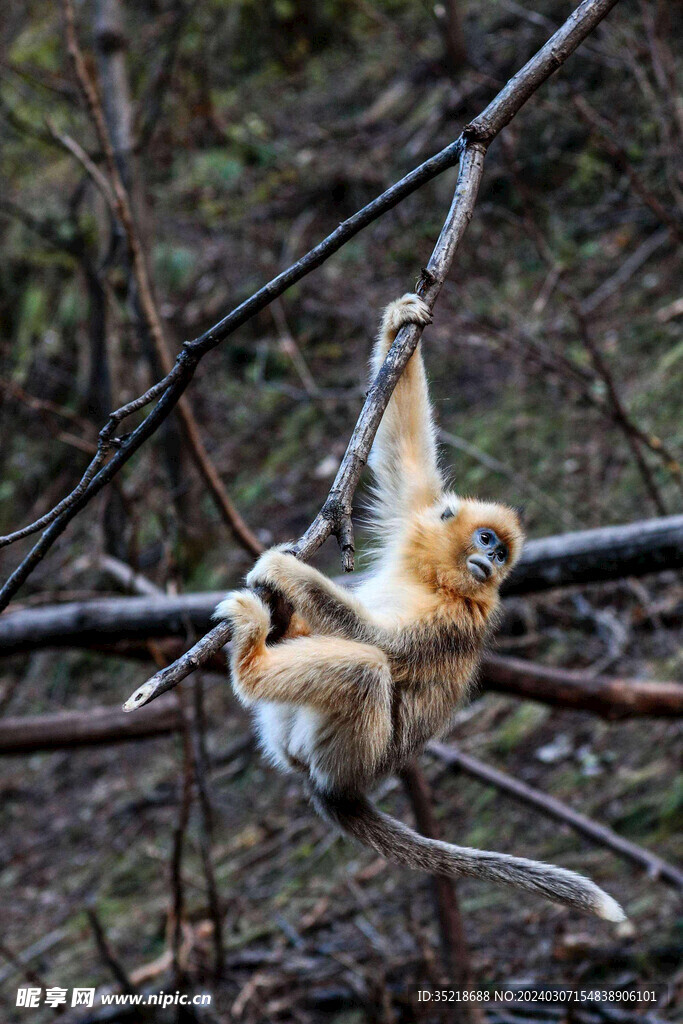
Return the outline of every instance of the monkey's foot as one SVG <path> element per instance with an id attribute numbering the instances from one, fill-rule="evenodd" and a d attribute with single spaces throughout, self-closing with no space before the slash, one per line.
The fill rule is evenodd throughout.
<path id="1" fill-rule="evenodd" d="M 403 326 L 407 324 L 417 324 L 421 326 L 426 326 L 432 322 L 432 315 L 426 303 L 416 293 L 407 293 L 388 306 L 385 315 L 385 323 L 392 333 L 396 332 Z"/>
<path id="2" fill-rule="evenodd" d="M 230 593 L 224 600 L 219 603 L 214 614 L 214 618 L 229 621 L 233 631 L 232 641 L 234 650 L 240 648 L 247 644 L 254 644 L 265 639 L 269 631 L 271 623 L 269 609 L 251 590 L 243 590 Z"/>

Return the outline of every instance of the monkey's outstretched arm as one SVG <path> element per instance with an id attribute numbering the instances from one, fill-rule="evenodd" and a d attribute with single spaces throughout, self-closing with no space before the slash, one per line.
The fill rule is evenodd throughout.
<path id="1" fill-rule="evenodd" d="M 444 486 L 438 466 L 435 427 L 421 352 L 419 344 L 396 386 L 378 429 L 369 459 L 377 483 L 376 496 L 376 511 L 380 520 L 388 526 L 414 509 L 437 500 Z M 371 360 L 371 372 L 374 379 L 400 327 L 410 323 L 427 324 L 431 322 L 431 315 L 427 306 L 416 294 L 408 293 L 389 305 L 385 311 Z"/>

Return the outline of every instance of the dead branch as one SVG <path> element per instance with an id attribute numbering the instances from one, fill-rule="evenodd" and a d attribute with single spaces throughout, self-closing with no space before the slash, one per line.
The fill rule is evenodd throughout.
<path id="1" fill-rule="evenodd" d="M 490 471 L 501 475 L 514 482 L 523 492 L 528 494 L 530 500 L 535 501 L 555 518 L 561 522 L 564 527 L 576 526 L 576 518 L 568 508 L 549 494 L 526 475 L 516 469 L 492 456 L 465 439 L 443 429 L 438 429 L 438 435 L 440 440 L 459 451 L 463 452 Z"/>
<path id="2" fill-rule="evenodd" d="M 601 676 L 592 677 L 583 672 L 544 666 L 520 659 L 491 655 L 485 658 L 482 668 L 482 684 L 485 688 L 560 707 L 593 712 L 611 720 L 640 716 L 677 717 L 683 716 L 683 684 L 663 681 L 649 681 Z"/>
<path id="3" fill-rule="evenodd" d="M 566 288 L 561 290 L 575 319 L 582 342 L 589 354 L 595 371 L 605 387 L 612 412 L 613 420 L 621 430 L 630 449 L 642 480 L 656 510 L 662 517 L 667 514 L 666 504 L 650 468 L 641 449 L 639 441 L 639 431 L 634 429 L 632 419 L 623 402 L 610 367 L 594 337 L 579 302 Z"/>
<path id="4" fill-rule="evenodd" d="M 69 523 L 112 478 L 139 448 L 158 428 L 179 401 L 190 382 L 202 357 L 223 341 L 229 334 L 323 262 L 363 228 L 429 180 L 461 158 L 460 187 L 477 185 L 486 147 L 539 87 L 571 54 L 615 5 L 618 0 L 583 0 L 557 32 L 506 85 L 480 116 L 467 126 L 460 137 L 346 221 L 300 260 L 263 287 L 197 339 L 184 345 L 171 371 L 142 396 L 112 413 L 99 436 L 98 451 L 75 489 L 41 520 L 50 522 L 40 539 L 13 572 L 0 591 L 0 612 L 6 606 Z M 383 411 L 404 361 L 394 376 L 398 353 L 407 361 L 417 342 L 417 332 L 409 328 L 401 332 L 388 357 L 373 390 L 376 397 L 378 385 L 386 389 Z M 158 399 L 156 404 L 136 429 L 124 438 L 115 438 L 116 428 L 126 416 Z M 30 527 L 0 540 L 1 546 L 36 531 Z M 343 544 L 349 556 L 349 536 L 339 525 Z M 471 208 L 463 211 L 462 232 L 472 212 Z M 423 297 L 434 299 L 438 287 L 430 297 L 428 286 Z M 368 425 L 368 438 L 371 443 L 373 426 Z"/>
<path id="5" fill-rule="evenodd" d="M 73 566 L 73 571 L 77 573 L 92 569 L 98 569 L 120 584 L 125 590 L 140 595 L 154 597 L 163 596 L 165 592 L 146 577 L 121 560 L 105 553 L 101 553 L 94 556 L 85 555 L 77 559 Z"/>
<path id="6" fill-rule="evenodd" d="M 70 749 L 79 747 L 103 745 L 145 739 L 180 731 L 182 724 L 176 701 L 171 697 L 154 705 L 145 715 L 128 716 L 119 708 L 95 707 L 85 711 L 57 713 L 26 717 L 3 717 L 0 721 L 0 756 L 24 754 L 42 750 Z"/>
<path id="7" fill-rule="evenodd" d="M 50 986 L 37 971 L 28 964 L 22 961 L 21 956 L 16 954 L 13 950 L 9 948 L 3 940 L 0 940 L 0 956 L 4 959 L 31 984 L 45 990 Z"/>
<path id="8" fill-rule="evenodd" d="M 190 730 L 184 705 L 183 694 L 180 690 L 175 696 L 176 707 L 180 717 L 183 742 L 183 764 L 181 797 L 178 809 L 178 817 L 173 836 L 173 845 L 169 868 L 170 872 L 171 904 L 168 911 L 167 927 L 168 939 L 172 954 L 172 964 L 174 983 L 180 988 L 185 972 L 186 960 L 183 942 L 183 928 L 185 908 L 185 896 L 182 866 L 185 844 L 194 795 L 194 777 Z"/>
<path id="9" fill-rule="evenodd" d="M 469 755 L 463 753 L 453 746 L 431 741 L 426 750 L 455 770 L 461 770 L 526 804 L 531 806 L 545 815 L 568 825 L 586 837 L 644 868 L 653 879 L 660 879 L 679 889 L 683 889 L 683 872 L 644 848 L 623 838 L 613 831 L 587 816 L 575 811 L 563 802 L 540 791 L 507 774 L 500 771 Z"/>
<path id="10" fill-rule="evenodd" d="M 613 404 L 599 395 L 594 387 L 595 378 L 587 368 L 560 352 L 556 352 L 544 342 L 518 327 L 514 336 L 494 325 L 487 317 L 478 317 L 477 324 L 507 350 L 515 351 L 520 344 L 541 369 L 547 372 L 557 374 L 579 390 L 582 399 L 611 421 L 616 423 L 616 413 Z M 658 436 L 645 430 L 629 417 L 627 426 L 632 435 L 661 460 L 664 466 L 680 487 L 683 487 L 683 470 L 677 458 Z M 579 303 L 580 316 L 587 318 L 587 302 Z M 558 324 L 557 320 L 548 329 L 553 330 Z M 533 240 L 539 241 L 536 233 Z"/>
<path id="11" fill-rule="evenodd" d="M 212 847 L 214 821 L 215 816 L 208 779 L 208 756 L 206 746 L 206 717 L 204 705 L 204 687 L 202 675 L 200 673 L 195 680 L 192 721 L 185 725 L 190 731 L 194 770 L 201 821 L 199 844 L 206 885 L 210 916 L 213 926 L 212 936 L 214 953 L 214 975 L 217 980 L 221 977 L 224 965 L 224 955 L 223 916 L 215 871 Z"/>
<path id="12" fill-rule="evenodd" d="M 590 316 L 632 278 L 635 273 L 660 249 L 671 240 L 671 234 L 668 228 L 663 227 L 657 229 L 642 242 L 627 258 L 623 260 L 616 271 L 599 285 L 594 291 L 581 302 L 581 310 L 585 316 Z"/>

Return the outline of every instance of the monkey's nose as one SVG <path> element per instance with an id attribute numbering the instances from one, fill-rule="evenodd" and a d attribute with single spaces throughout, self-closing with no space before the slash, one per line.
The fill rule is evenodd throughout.
<path id="1" fill-rule="evenodd" d="M 484 557 L 480 555 L 471 555 L 467 560 L 467 565 L 471 573 L 477 581 L 484 582 L 489 579 L 493 572 L 492 564 Z"/>

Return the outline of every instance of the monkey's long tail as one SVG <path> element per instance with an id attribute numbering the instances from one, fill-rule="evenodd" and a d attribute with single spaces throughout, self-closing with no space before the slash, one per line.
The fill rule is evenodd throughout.
<path id="1" fill-rule="evenodd" d="M 493 852 L 457 846 L 422 836 L 401 822 L 381 812 L 363 796 L 343 796 L 327 794 L 314 790 L 311 795 L 317 812 L 363 845 L 372 848 L 388 860 L 429 873 L 454 877 L 468 876 L 485 879 L 539 894 L 553 901 L 565 904 L 614 922 L 625 921 L 625 914 L 617 902 L 590 880 L 574 872 L 540 862 Z"/>

